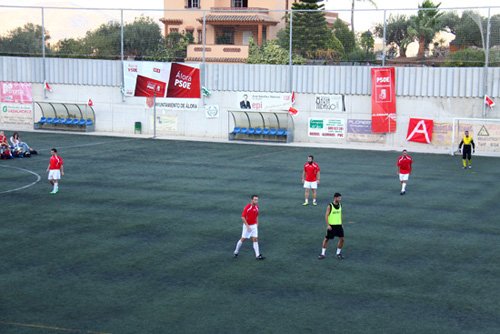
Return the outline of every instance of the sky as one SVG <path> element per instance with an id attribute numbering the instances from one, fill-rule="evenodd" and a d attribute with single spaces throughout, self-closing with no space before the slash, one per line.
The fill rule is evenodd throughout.
<path id="1" fill-rule="evenodd" d="M 45 11 L 45 23 L 53 42 L 63 38 L 71 37 L 76 38 L 82 37 L 87 30 L 94 29 L 101 24 L 111 21 L 120 21 L 120 11 L 90 11 L 58 10 L 52 9 Z M 1 0 L 0 5 L 6 6 L 10 5 L 21 6 L 42 6 L 86 8 L 114 8 L 135 9 L 139 8 L 146 9 L 163 9 L 164 0 L 65 0 Z M 28 22 L 41 22 L 41 11 L 37 9 L 19 9 L 0 7 L 0 35 L 12 29 L 23 25 Z M 371 12 L 361 11 L 356 13 L 355 20 L 356 31 L 362 31 L 372 28 L 375 22 L 383 22 L 383 11 Z M 496 0 L 441 0 L 441 8 L 460 7 L 467 7 L 500 6 L 500 2 Z M 350 12 L 351 0 L 325 0 L 326 9 L 339 11 L 340 18 L 350 23 Z M 388 9 L 397 7 L 399 9 L 415 9 L 422 0 L 402 0 L 398 2 L 391 0 L 374 0 L 379 9 Z M 142 11 L 125 11 L 125 21 L 129 21 L 142 14 L 158 19 L 161 17 L 161 12 L 157 11 L 146 12 Z M 356 9 L 374 9 L 369 1 L 356 1 Z M 500 7 L 494 10 L 494 14 L 500 14 Z M 481 12 L 487 16 L 487 9 Z M 413 14 L 407 11 L 402 13 Z M 387 13 L 397 13 L 392 11 Z"/>

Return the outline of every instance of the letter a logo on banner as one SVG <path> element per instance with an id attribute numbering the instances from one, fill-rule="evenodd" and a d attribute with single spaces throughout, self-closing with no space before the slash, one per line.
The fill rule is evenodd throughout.
<path id="1" fill-rule="evenodd" d="M 410 118 L 406 140 L 409 141 L 430 144 L 432 140 L 433 126 L 433 120 L 422 119 Z"/>

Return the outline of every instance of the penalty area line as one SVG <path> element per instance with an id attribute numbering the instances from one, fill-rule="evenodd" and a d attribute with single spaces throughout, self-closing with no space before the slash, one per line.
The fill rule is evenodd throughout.
<path id="1" fill-rule="evenodd" d="M 0 192 L 0 194 L 3 194 L 17 191 L 25 189 L 30 187 L 34 185 L 40 181 L 41 180 L 41 176 L 37 173 L 27 169 L 11 166 L 0 165 L 0 167 L 14 169 L 26 172 L 36 176 L 37 180 L 27 185 L 13 189 L 8 190 Z"/>
<path id="2" fill-rule="evenodd" d="M 38 324 L 20 323 L 16 322 L 4 321 L 0 320 L 0 324 L 22 327 L 39 329 L 50 330 L 61 332 L 72 333 L 93 334 L 112 334 L 108 332 L 101 332 L 82 330 L 65 328 L 61 327 Z"/>

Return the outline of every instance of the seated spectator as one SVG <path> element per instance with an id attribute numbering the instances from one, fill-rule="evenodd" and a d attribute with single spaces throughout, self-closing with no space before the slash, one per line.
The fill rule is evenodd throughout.
<path id="1" fill-rule="evenodd" d="M 7 139 L 6 135 L 5 137 L 4 131 L 0 131 L 0 155 L 1 159 L 10 159 L 12 158 L 12 154 L 11 154 L 9 145 Z"/>
<path id="2" fill-rule="evenodd" d="M 20 138 L 18 132 L 14 132 L 12 136 L 10 137 L 10 141 L 12 145 L 14 151 L 19 152 L 25 155 L 37 154 L 38 153 L 34 149 L 30 148 L 28 144 L 20 140 Z"/>

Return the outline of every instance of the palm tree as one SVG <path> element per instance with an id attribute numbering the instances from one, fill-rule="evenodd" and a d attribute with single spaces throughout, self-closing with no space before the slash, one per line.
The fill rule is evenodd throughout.
<path id="1" fill-rule="evenodd" d="M 361 2 L 359 1 L 365 2 L 367 1 L 376 8 L 377 8 L 375 1 L 371 0 L 352 0 L 351 15 L 351 30 L 354 34 L 355 33 L 354 26 L 354 19 L 355 5 L 356 1 Z"/>
<path id="2" fill-rule="evenodd" d="M 418 6 L 419 10 L 417 16 L 413 16 L 412 19 L 413 33 L 419 43 L 419 48 L 417 56 L 419 58 L 423 58 L 426 50 L 433 39 L 436 33 L 440 30 L 441 26 L 440 17 L 444 14 L 438 10 L 441 3 L 436 4 L 429 0 L 424 0 L 421 5 Z"/>

